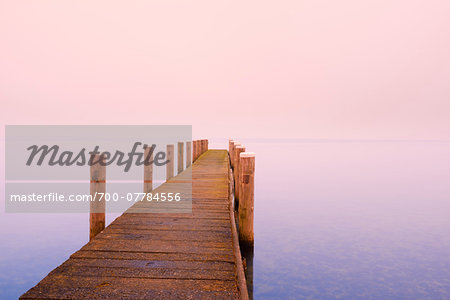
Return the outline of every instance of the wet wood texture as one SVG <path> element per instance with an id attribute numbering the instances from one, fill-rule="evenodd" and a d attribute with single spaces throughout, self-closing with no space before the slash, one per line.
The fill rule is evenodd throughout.
<path id="1" fill-rule="evenodd" d="M 227 150 L 209 150 L 199 157 L 191 167 L 154 190 L 176 190 L 178 184 L 185 184 L 190 177 L 185 174 L 192 173 L 192 213 L 124 213 L 61 265 L 48 274 L 45 278 L 21 297 L 21 299 L 148 299 L 247 299 L 247 295 L 240 292 L 239 287 L 243 283 L 238 271 L 241 263 L 238 258 L 230 215 L 228 175 L 229 167 Z M 135 211 L 146 204 L 138 203 L 132 207 Z"/>

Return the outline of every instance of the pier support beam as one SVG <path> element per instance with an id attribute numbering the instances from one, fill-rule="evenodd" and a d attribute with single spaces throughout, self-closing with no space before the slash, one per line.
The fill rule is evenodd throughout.
<path id="1" fill-rule="evenodd" d="M 191 164 L 192 160 L 191 147 L 192 144 L 191 141 L 187 141 L 186 144 L 186 168 L 188 168 Z"/>
<path id="2" fill-rule="evenodd" d="M 232 150 L 234 141 L 233 139 L 229 139 L 229 147 L 228 151 L 230 159 L 230 163 L 233 168 L 233 161 L 232 163 L 233 157 L 233 152 Z"/>
<path id="3" fill-rule="evenodd" d="M 177 174 L 179 174 L 183 171 L 184 167 L 184 143 L 182 142 L 178 142 L 178 147 L 177 166 L 178 166 L 177 170 Z"/>
<path id="4" fill-rule="evenodd" d="M 208 141 L 207 139 L 203 139 L 199 142 L 201 142 L 201 154 L 205 153 L 208 149 Z"/>
<path id="5" fill-rule="evenodd" d="M 254 220 L 254 183 L 255 161 L 255 154 L 251 152 L 240 152 L 239 183 L 239 235 L 241 243 L 246 246 L 253 247 L 254 241 L 254 230 L 253 226 Z"/>
<path id="6" fill-rule="evenodd" d="M 240 153 L 244 152 L 247 150 L 242 145 L 238 144 L 237 144 L 234 150 L 235 171 L 235 197 L 238 202 L 239 198 L 239 190 L 240 185 L 239 183 L 239 179 L 240 157 Z"/>
<path id="7" fill-rule="evenodd" d="M 143 192 L 146 193 L 150 193 L 153 189 L 152 183 L 153 175 L 153 153 L 152 149 L 149 145 L 144 151 L 144 188 Z"/>
<path id="8" fill-rule="evenodd" d="M 232 141 L 231 144 L 231 149 L 230 154 L 231 164 L 234 171 L 236 172 L 235 165 L 236 165 L 235 158 L 235 149 L 237 145 L 240 145 L 240 143 L 236 141 Z"/>
<path id="9" fill-rule="evenodd" d="M 209 143 L 208 139 L 205 139 L 204 142 L 204 152 L 208 151 Z"/>
<path id="10" fill-rule="evenodd" d="M 174 176 L 174 146 L 173 144 L 169 144 L 168 146 L 167 144 L 167 159 L 168 163 L 166 165 L 166 181 L 170 179 Z"/>
<path id="11" fill-rule="evenodd" d="M 90 201 L 90 234 L 89 238 L 91 240 L 99 233 L 105 228 L 105 202 L 103 197 L 98 196 L 98 193 L 106 193 L 106 166 L 101 164 L 100 162 L 103 158 L 103 155 L 91 155 L 90 178 L 90 194 L 92 198 L 92 201 Z"/>
<path id="12" fill-rule="evenodd" d="M 198 140 L 194 140 L 193 143 L 193 162 L 195 162 L 198 156 Z"/>

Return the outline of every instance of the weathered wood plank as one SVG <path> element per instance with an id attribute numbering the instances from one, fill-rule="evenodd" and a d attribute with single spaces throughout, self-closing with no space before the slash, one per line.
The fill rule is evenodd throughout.
<path id="1" fill-rule="evenodd" d="M 128 251 L 114 251 L 84 250 L 80 250 L 71 255 L 71 258 L 87 258 L 112 259 L 131 260 L 129 259 L 142 260 L 153 260 L 157 261 L 161 260 L 172 261 L 190 261 L 213 262 L 229 262 L 233 263 L 235 259 L 233 254 L 202 253 L 154 253 L 150 252 Z"/>
<path id="2" fill-rule="evenodd" d="M 116 267 L 108 265 L 99 266 L 97 265 L 81 265 L 76 264 L 75 260 L 69 260 L 62 265 L 55 269 L 52 273 L 53 276 L 63 275 L 66 276 L 101 277 L 141 278 L 152 279 L 185 279 L 216 280 L 231 281 L 233 280 L 234 270 L 195 269 L 162 268 L 144 267 L 138 267 L 134 266 L 128 267 Z"/>
<path id="3" fill-rule="evenodd" d="M 127 260 L 121 259 L 90 258 L 80 258 L 78 259 L 72 259 L 65 262 L 63 265 L 75 267 L 99 267 L 122 268 L 139 268 L 150 269 L 148 268 L 158 269 L 162 268 L 166 269 L 189 270 L 208 270 L 233 271 L 235 266 L 229 262 L 214 261 L 210 262 L 200 261 L 190 261 L 180 260 L 176 261 L 168 260 L 157 260 L 131 259 Z"/>
<path id="4" fill-rule="evenodd" d="M 128 249 L 133 249 L 134 251 L 147 252 L 156 252 L 179 253 L 229 253 L 233 251 L 227 246 L 227 243 L 211 242 L 178 241 L 155 241 L 149 240 L 145 241 L 139 240 L 111 240 L 97 239 L 85 245 L 82 249 L 85 250 L 102 250 L 125 251 Z"/>
<path id="5" fill-rule="evenodd" d="M 185 299 L 189 298 L 196 299 L 209 299 L 219 297 L 223 299 L 231 299 L 236 298 L 236 285 L 234 281 L 211 280 L 158 279 L 146 278 L 97 277 L 71 276 L 57 275 L 52 273 L 42 280 L 38 285 L 22 296 L 22 299 L 112 299 Z"/>
<path id="6" fill-rule="evenodd" d="M 185 231 L 181 232 L 167 231 L 154 231 L 142 230 L 138 232 L 130 230 L 125 229 L 117 229 L 113 231 L 109 230 L 97 238 L 101 239 L 124 240 L 151 240 L 182 241 L 187 239 L 191 241 L 211 241 L 230 242 L 231 238 L 232 238 L 230 233 L 225 231 L 220 232 L 211 232 L 207 231 L 200 234 L 195 231 Z"/>

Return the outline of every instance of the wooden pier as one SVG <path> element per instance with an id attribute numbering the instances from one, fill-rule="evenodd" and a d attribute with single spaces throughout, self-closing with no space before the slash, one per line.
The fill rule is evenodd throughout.
<path id="1" fill-rule="evenodd" d="M 234 299 L 248 299 L 248 295 L 234 215 L 232 181 L 228 151 L 224 150 L 207 150 L 207 142 L 193 142 L 194 162 L 185 170 L 157 188 L 152 192 L 177 190 L 177 186 L 186 183 L 186 178 L 192 178 L 192 214 L 174 213 L 125 213 L 96 235 L 84 246 L 61 265 L 48 274 L 45 278 L 23 295 L 21 299 L 172 299 L 197 299 L 201 298 Z M 132 208 L 139 209 L 144 203 L 137 203 Z"/>

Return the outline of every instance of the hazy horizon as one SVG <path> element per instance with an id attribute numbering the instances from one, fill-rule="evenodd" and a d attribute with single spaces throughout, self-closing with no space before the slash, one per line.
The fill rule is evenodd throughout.
<path id="1" fill-rule="evenodd" d="M 128 3 L 117 1 L 0 1 L 0 37 L 3 42 L 0 52 L 0 92 L 2 104 L 0 119 L 1 124 L 192 124 L 194 137 L 254 137 L 354 139 L 448 139 L 450 131 L 448 116 L 450 112 L 450 33 L 450 2 L 440 0 L 322 1 L 254 1 L 221 3 L 206 1 L 187 3 L 180 1 L 135 1 Z"/>

